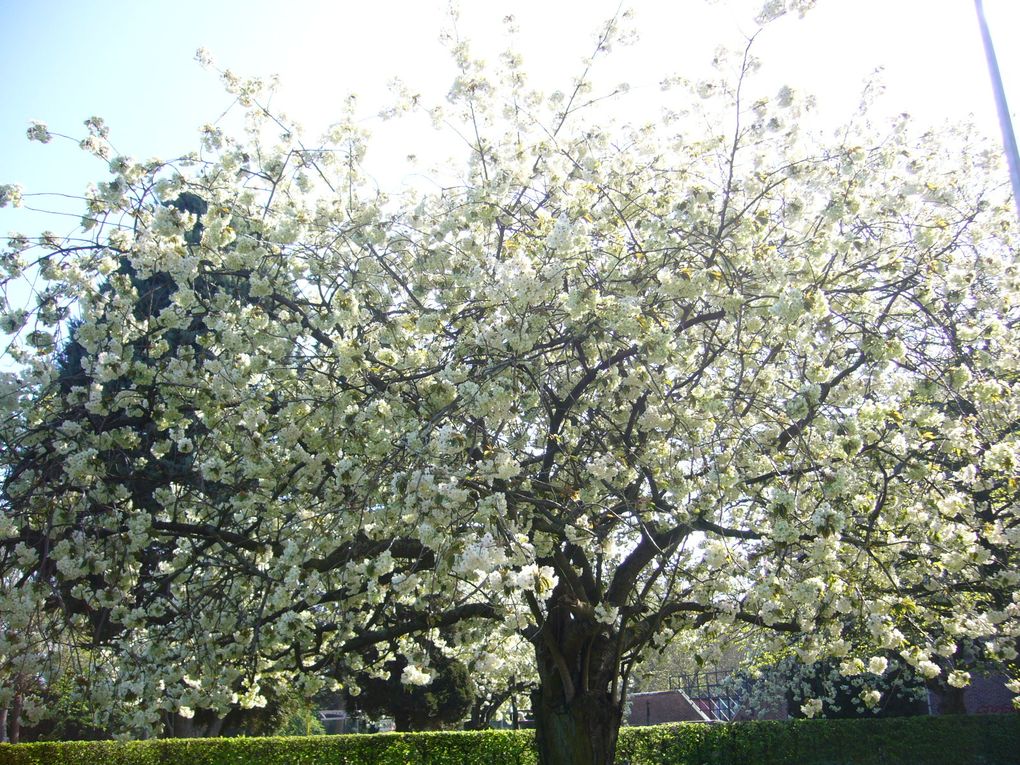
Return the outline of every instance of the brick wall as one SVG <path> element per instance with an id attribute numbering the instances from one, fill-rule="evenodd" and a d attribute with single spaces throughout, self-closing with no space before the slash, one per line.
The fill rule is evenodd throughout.
<path id="1" fill-rule="evenodd" d="M 687 721 L 702 722 L 711 722 L 711 707 L 707 699 L 691 698 L 679 691 L 664 691 L 631 694 L 631 709 L 626 724 L 635 726 Z M 1003 675 L 982 676 L 974 675 L 971 684 L 962 692 L 962 701 L 967 714 L 982 714 L 1015 713 L 1012 703 L 1012 694 L 1005 688 Z M 772 709 L 754 711 L 748 710 L 739 710 L 734 720 L 763 719 L 788 719 L 785 699 L 779 699 Z M 930 709 L 932 714 L 946 713 L 949 709 L 944 703 L 945 699 L 932 691 L 930 695 Z"/>
<path id="2" fill-rule="evenodd" d="M 652 725 L 669 722 L 690 721 L 706 722 L 707 718 L 683 693 L 676 691 L 633 693 L 630 698 L 631 704 L 631 711 L 626 723 L 630 725 Z"/>
<path id="3" fill-rule="evenodd" d="M 970 684 L 964 688 L 962 694 L 962 703 L 967 714 L 1016 713 L 1012 703 L 1013 694 L 1004 686 L 1006 679 L 1002 674 L 979 675 L 974 674 Z M 930 708 L 933 714 L 943 713 L 952 708 L 951 700 L 946 698 L 946 694 L 929 692 Z"/>

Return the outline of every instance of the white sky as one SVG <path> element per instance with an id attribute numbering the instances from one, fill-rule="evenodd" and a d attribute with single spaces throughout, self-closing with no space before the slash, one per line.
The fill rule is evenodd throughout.
<path id="1" fill-rule="evenodd" d="M 337 116 L 347 92 L 358 92 L 368 127 L 377 123 L 373 115 L 387 103 L 386 82 L 398 75 L 432 102 L 443 100 L 453 69 L 437 37 L 450 24 L 445 0 L 376 0 L 372 3 L 335 0 L 176 0 L 170 3 L 139 0 L 0 0 L 0 61 L 5 75 L 0 123 L 0 183 L 18 182 L 29 192 L 81 193 L 87 182 L 105 177 L 105 167 L 71 146 L 28 144 L 23 135 L 30 119 L 44 120 L 55 131 L 82 136 L 82 120 L 94 113 L 107 119 L 116 151 L 138 157 L 172 157 L 197 148 L 197 127 L 218 118 L 232 103 L 214 75 L 193 62 L 194 49 L 204 45 L 222 65 L 245 75 L 280 75 L 283 84 L 275 104 L 317 130 Z M 756 44 L 764 83 L 792 85 L 817 95 L 820 114 L 836 126 L 854 109 L 863 80 L 877 67 L 884 66 L 887 90 L 881 109 L 890 116 L 905 111 L 930 124 L 973 116 L 981 129 L 998 139 L 998 123 L 972 0 L 818 0 L 818 7 L 801 21 L 792 15 L 771 26 Z M 615 52 L 597 72 L 606 85 L 629 81 L 634 98 L 659 105 L 659 80 L 677 72 L 696 80 L 720 43 L 737 47 L 754 28 L 749 11 L 763 0 L 636 0 L 630 3 L 641 41 Z M 548 90 L 568 88 L 600 25 L 618 7 L 618 0 L 519 0 L 512 2 L 462 0 L 459 33 L 474 42 L 477 54 L 493 59 L 505 47 L 501 19 L 513 12 L 521 31 L 516 42 L 535 83 Z M 1020 48 L 1014 38 L 1020 23 L 1019 0 L 984 0 L 1014 113 L 1020 101 Z M 0 211 L 0 231 L 70 230 L 75 219 L 62 223 L 8 208 Z M 27 198 L 29 205 L 54 209 L 58 199 Z M 422 155 L 431 138 L 427 132 L 414 136 L 425 144 L 407 149 Z"/>

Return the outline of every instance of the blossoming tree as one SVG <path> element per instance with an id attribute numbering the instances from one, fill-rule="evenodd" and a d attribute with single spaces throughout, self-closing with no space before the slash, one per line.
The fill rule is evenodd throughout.
<path id="1" fill-rule="evenodd" d="M 70 636 L 110 660 L 91 693 L 130 705 L 125 730 L 145 731 L 164 714 L 260 704 L 260 682 L 289 680 L 312 693 L 325 677 L 357 671 L 366 646 L 403 653 L 405 682 L 428 683 L 431 669 L 414 635 L 442 636 L 450 654 L 496 671 L 498 635 L 523 637 L 533 649 L 539 684 L 532 702 L 542 763 L 612 763 L 630 669 L 646 650 L 677 633 L 706 656 L 740 627 L 773 632 L 808 661 L 831 659 L 882 670 L 891 651 L 925 676 L 963 672 L 952 664 L 956 640 L 977 640 L 1004 663 L 1015 659 L 1018 630 L 1016 481 L 1020 472 L 1016 225 L 995 159 L 962 134 L 913 138 L 906 120 L 876 132 L 863 121 L 834 140 L 810 139 L 796 129 L 804 102 L 786 88 L 770 100 L 746 95 L 751 56 L 738 57 L 738 76 L 665 96 L 698 112 L 639 129 L 602 125 L 582 78 L 572 92 L 546 98 L 530 90 L 518 61 L 509 55 L 494 79 L 460 46 L 454 50 L 460 71 L 441 116 L 471 147 L 458 182 L 440 190 L 385 197 L 363 177 L 366 136 L 347 118 L 313 149 L 261 106 L 258 83 L 224 74 L 252 121 L 243 141 L 206 129 L 201 153 L 175 163 L 140 163 L 110 154 L 103 124 L 94 120 L 83 147 L 110 161 L 112 177 L 91 191 L 81 240 L 15 237 L 4 255 L 5 285 L 29 270 L 41 283 L 34 306 L 6 305 L 5 326 L 22 369 L 3 389 L 4 486 L 0 538 L 3 619 L 26 621 L 33 610 L 64 614 Z M 75 309 L 73 376 L 59 360 L 60 329 Z"/>

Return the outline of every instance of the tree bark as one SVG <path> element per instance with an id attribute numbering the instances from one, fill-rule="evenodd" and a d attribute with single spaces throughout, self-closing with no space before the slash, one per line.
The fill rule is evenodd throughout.
<path id="1" fill-rule="evenodd" d="M 226 720 L 226 716 L 218 717 L 210 723 L 207 733 L 208 737 L 217 737 L 221 735 Z"/>
<path id="2" fill-rule="evenodd" d="M 23 695 L 20 693 L 16 693 L 13 702 L 13 707 L 11 711 L 10 722 L 10 734 L 9 739 L 10 743 L 15 744 L 20 743 L 20 733 L 21 715 L 23 707 Z"/>
<path id="3" fill-rule="evenodd" d="M 616 674 L 615 662 L 607 661 L 606 644 L 592 635 L 588 640 L 576 641 L 568 638 L 557 645 L 558 656 L 554 659 L 552 648 L 540 639 L 536 644 L 540 683 L 532 695 L 539 765 L 612 765 L 615 760 L 616 747 L 622 718 L 623 698 L 613 698 L 612 687 Z"/>
<path id="4" fill-rule="evenodd" d="M 408 710 L 402 710 L 394 709 L 392 712 L 394 723 L 394 728 L 395 732 L 411 732 L 413 729 L 411 718 L 411 712 Z"/>
<path id="5" fill-rule="evenodd" d="M 939 715 L 960 715 L 967 714 L 964 691 L 964 688 L 956 688 L 943 683 L 937 696 L 937 711 Z"/>
<path id="6" fill-rule="evenodd" d="M 536 740 L 540 765 L 611 765 L 615 760 L 616 747 L 622 718 L 620 706 L 612 700 L 608 690 L 584 692 L 565 703 L 541 687 L 532 695 L 536 729 Z"/>

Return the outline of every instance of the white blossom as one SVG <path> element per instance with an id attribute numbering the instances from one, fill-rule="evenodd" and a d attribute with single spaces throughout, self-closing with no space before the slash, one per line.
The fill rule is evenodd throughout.
<path id="1" fill-rule="evenodd" d="M 23 191 L 21 186 L 16 184 L 5 184 L 0 186 L 0 208 L 5 207 L 9 205 L 13 207 L 20 207 L 22 203 L 22 195 Z"/>
<path id="2" fill-rule="evenodd" d="M 860 697 L 866 708 L 871 709 L 875 707 L 880 701 L 882 696 L 881 692 L 875 689 L 866 689 L 861 692 Z"/>
<path id="3" fill-rule="evenodd" d="M 952 670 L 947 677 L 947 683 L 954 688 L 963 688 L 970 684 L 971 678 L 970 673 L 959 670 Z"/>
<path id="4" fill-rule="evenodd" d="M 52 140 L 52 136 L 45 123 L 38 121 L 32 121 L 27 131 L 27 136 L 30 141 L 37 141 L 43 143 L 47 143 Z"/>
<path id="5" fill-rule="evenodd" d="M 432 680 L 431 674 L 419 667 L 413 664 L 409 664 L 402 669 L 401 678 L 401 682 L 408 685 L 422 686 L 430 684 Z"/>
<path id="6" fill-rule="evenodd" d="M 823 702 L 819 699 L 814 698 L 812 699 L 808 699 L 805 703 L 801 705 L 800 710 L 806 717 L 811 718 L 816 716 L 821 713 L 823 706 Z"/>

